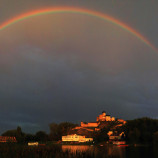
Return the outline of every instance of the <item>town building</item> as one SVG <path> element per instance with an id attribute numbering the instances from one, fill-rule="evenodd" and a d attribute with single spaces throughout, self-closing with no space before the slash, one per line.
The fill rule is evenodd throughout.
<path id="1" fill-rule="evenodd" d="M 37 142 L 28 142 L 28 146 L 38 146 L 40 144 Z"/>
<path id="2" fill-rule="evenodd" d="M 86 138 L 85 136 L 74 134 L 70 135 L 62 136 L 62 142 L 92 142 L 93 140 L 93 138 Z"/>
<path id="3" fill-rule="evenodd" d="M 125 134 L 126 133 L 122 132 L 118 134 L 118 132 L 114 131 L 116 132 L 110 131 L 107 133 L 109 137 L 109 140 L 121 140 L 124 136 L 125 138 Z"/>
<path id="4" fill-rule="evenodd" d="M 117 145 L 125 145 L 126 143 L 125 139 L 124 141 L 125 135 L 125 133 L 123 132 L 118 133 L 117 131 L 110 131 L 107 133 L 109 137 L 109 143 L 111 143 Z"/>
<path id="5" fill-rule="evenodd" d="M 4 136 L 0 136 L 0 142 L 4 142 L 2 143 L 7 142 L 17 142 L 16 138 L 14 137 Z"/>

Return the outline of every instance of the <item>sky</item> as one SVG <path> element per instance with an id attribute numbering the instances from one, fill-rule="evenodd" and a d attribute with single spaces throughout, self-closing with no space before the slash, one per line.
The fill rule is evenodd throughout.
<path id="1" fill-rule="evenodd" d="M 145 43 L 134 34 L 111 22 L 96 16 L 92 16 L 85 14 L 70 12 L 58 13 L 51 13 L 27 18 L 0 30 L 0 134 L 9 129 L 14 129 L 20 125 L 25 132 L 33 133 L 39 130 L 44 130 L 49 132 L 49 124 L 53 122 L 59 123 L 65 121 L 80 123 L 80 121 L 95 121 L 96 117 L 104 110 L 112 116 L 126 120 L 144 117 L 158 118 L 158 96 L 158 74 L 157 70 L 158 64 L 158 51 L 154 50 L 150 45 Z M 157 8 L 158 4 L 158 0 L 141 0 L 137 1 L 131 0 L 35 0 L 0 0 L 0 26 L 6 21 L 24 13 L 47 8 L 69 7 L 94 11 L 114 18 L 135 30 L 144 37 L 156 48 L 158 48 L 158 12 Z"/>

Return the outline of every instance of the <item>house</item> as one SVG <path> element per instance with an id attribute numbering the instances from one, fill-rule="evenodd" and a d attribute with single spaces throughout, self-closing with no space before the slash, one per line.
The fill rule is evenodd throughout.
<path id="1" fill-rule="evenodd" d="M 62 136 L 62 142 L 92 142 L 93 140 L 93 138 L 86 138 L 85 136 L 74 134 L 70 135 Z"/>
<path id="2" fill-rule="evenodd" d="M 14 137 L 4 136 L 0 136 L 0 142 L 4 142 L 2 143 L 7 142 L 17 142 L 16 138 Z"/>
<path id="3" fill-rule="evenodd" d="M 123 132 L 119 133 L 115 131 L 113 132 L 114 131 L 110 131 L 107 133 L 109 137 L 109 141 L 118 141 L 122 140 L 125 136 L 125 133 Z"/>
<path id="4" fill-rule="evenodd" d="M 28 142 L 28 146 L 38 146 L 40 144 L 37 142 Z"/>

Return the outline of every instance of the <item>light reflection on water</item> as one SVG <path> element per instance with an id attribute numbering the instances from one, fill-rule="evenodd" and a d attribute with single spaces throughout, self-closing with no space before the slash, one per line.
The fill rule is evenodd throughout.
<path id="1" fill-rule="evenodd" d="M 84 152 L 91 151 L 92 152 L 94 147 L 93 146 L 79 145 L 62 145 L 62 151 L 65 151 L 63 152 L 68 151 L 75 154 L 77 152 Z"/>
<path id="2" fill-rule="evenodd" d="M 108 145 L 104 146 L 96 146 L 80 145 L 62 145 L 62 151 L 67 152 L 65 151 L 69 151 L 71 153 L 75 154 L 81 152 L 86 152 L 90 153 L 95 156 L 93 157 L 98 157 L 100 155 L 102 157 L 110 157 L 125 158 L 126 153 L 125 148 L 126 147 L 120 147 L 112 145 L 106 146 Z"/>
<path id="3" fill-rule="evenodd" d="M 68 151 L 73 154 L 80 153 L 80 152 L 84 152 L 88 153 L 92 155 L 92 157 L 97 158 L 158 158 L 158 147 L 152 146 L 140 146 L 136 147 L 132 146 L 126 147 L 121 146 L 121 147 L 113 145 L 96 146 L 80 145 L 62 145 L 62 151 L 66 152 L 67 151 Z"/>

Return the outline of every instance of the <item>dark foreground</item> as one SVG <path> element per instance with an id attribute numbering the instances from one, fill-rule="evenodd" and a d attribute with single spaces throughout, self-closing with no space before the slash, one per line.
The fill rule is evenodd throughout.
<path id="1" fill-rule="evenodd" d="M 112 146 L 96 146 L 76 145 L 62 145 L 64 146 L 58 145 L 41 146 L 35 147 L 30 147 L 26 145 L 10 144 L 0 144 L 0 158 L 157 158 L 158 154 L 157 147 L 147 146 L 139 146 L 133 147 L 135 146 L 125 147 L 121 147 L 110 145 Z"/>

